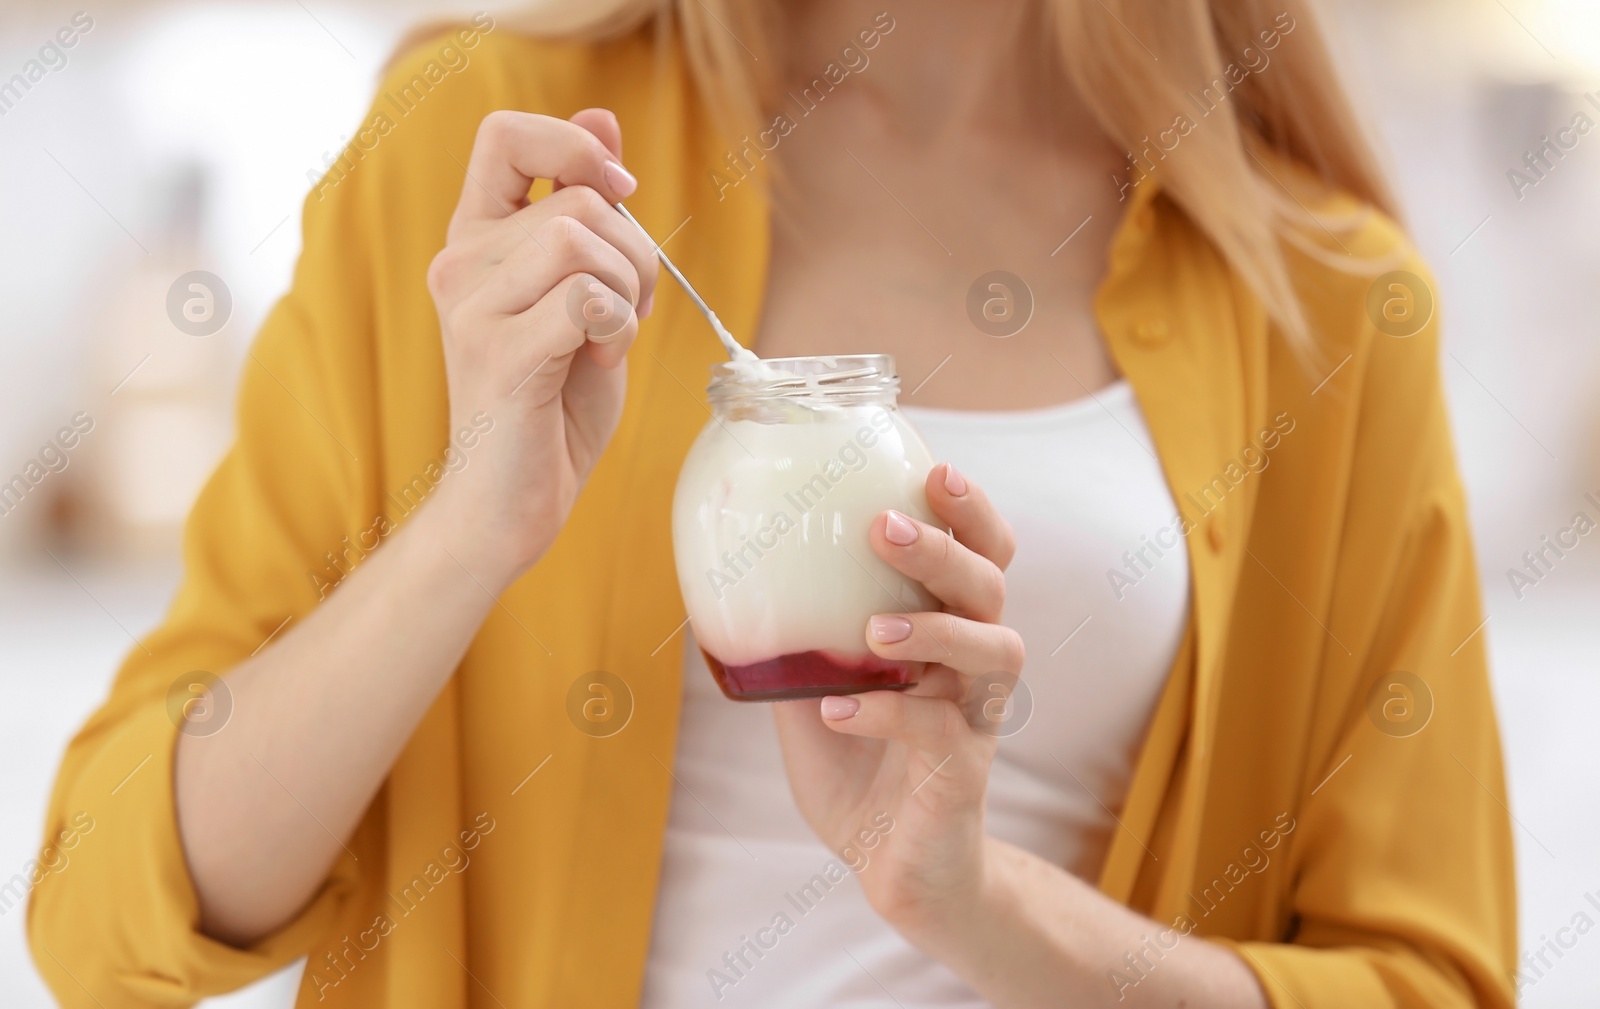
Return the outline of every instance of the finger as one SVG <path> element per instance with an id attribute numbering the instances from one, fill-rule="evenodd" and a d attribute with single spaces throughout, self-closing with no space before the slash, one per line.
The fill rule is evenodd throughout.
<path id="1" fill-rule="evenodd" d="M 640 303 L 649 297 L 658 278 L 659 266 L 651 240 L 638 228 L 628 221 L 592 187 L 574 184 L 536 202 L 464 241 L 468 247 L 462 255 L 482 269 L 498 264 L 526 242 L 535 241 L 541 228 L 556 217 L 566 217 L 576 220 L 627 257 L 640 281 Z"/>
<path id="2" fill-rule="evenodd" d="M 480 288 L 466 300 L 473 311 L 499 315 L 516 315 L 544 298 L 552 288 L 569 276 L 578 273 L 587 273 L 605 282 L 631 305 L 638 302 L 639 277 L 629 259 L 575 218 L 555 216 L 533 232 L 532 239 L 519 245 L 499 264 L 493 268 Z M 576 302 L 572 307 L 576 311 L 582 306 Z"/>
<path id="3" fill-rule="evenodd" d="M 528 193 L 534 179 L 549 179 L 562 185 L 587 185 L 597 190 L 611 204 L 631 194 L 637 187 L 636 181 L 616 160 L 604 143 L 588 129 L 567 121 L 530 113 L 502 110 L 491 113 L 481 122 L 467 168 L 467 176 L 451 227 L 507 217 L 528 204 Z"/>
<path id="4" fill-rule="evenodd" d="M 611 110 L 603 108 L 588 108 L 575 113 L 568 121 L 580 126 L 595 135 L 610 152 L 616 162 L 621 164 L 623 152 L 621 127 L 616 117 Z"/>
<path id="5" fill-rule="evenodd" d="M 886 659 L 938 663 L 970 676 L 978 676 L 995 672 L 1020 673 L 1025 659 L 1025 649 L 1020 635 L 1013 629 L 1000 624 L 971 620 L 946 612 L 925 612 L 913 614 L 878 614 L 869 620 L 866 638 L 871 652 Z"/>
<path id="6" fill-rule="evenodd" d="M 538 367 L 541 360 L 562 359 L 588 344 L 597 363 L 607 368 L 614 367 L 622 361 L 637 334 L 638 321 L 627 301 L 592 275 L 579 273 L 563 279 L 544 298 L 511 320 L 505 331 L 495 331 L 494 339 L 527 340 L 527 333 L 538 334 L 527 348 L 528 368 Z M 551 367 L 540 368 L 540 374 L 550 373 Z"/>
<path id="7" fill-rule="evenodd" d="M 824 697 L 819 708 L 824 724 L 839 734 L 897 741 L 916 751 L 946 772 L 959 774 L 979 762 L 974 742 L 977 737 L 970 727 L 960 706 L 950 700 L 891 691 L 873 691 L 844 697 Z"/>
<path id="8" fill-rule="evenodd" d="M 588 372 L 577 352 L 588 349 L 590 358 L 604 369 L 613 369 L 621 363 L 638 330 L 635 319 L 608 335 L 594 336 L 566 310 L 573 286 L 595 281 L 581 274 L 566 279 L 540 301 L 521 314 L 498 321 L 486 331 L 486 347 L 477 352 L 498 375 L 509 395 L 532 407 L 542 406 L 563 393 L 580 374 Z"/>
<path id="9" fill-rule="evenodd" d="M 617 163 L 622 164 L 622 134 L 620 125 L 614 113 L 604 108 L 584 109 L 570 117 L 570 121 L 582 126 L 597 136 L 613 154 Z M 653 308 L 653 296 L 656 274 L 654 255 L 658 248 L 640 228 L 631 228 L 632 232 L 647 245 L 651 253 L 651 262 L 647 265 L 634 260 L 644 282 L 637 308 L 639 319 L 648 318 Z M 558 183 L 555 188 L 559 190 L 562 186 Z"/>
<path id="10" fill-rule="evenodd" d="M 960 702 L 965 698 L 969 677 L 964 677 L 954 669 L 938 664 L 928 663 L 918 675 L 914 684 L 904 691 L 915 696 L 926 696 Z"/>
<path id="11" fill-rule="evenodd" d="M 1007 568 L 1015 553 L 1015 538 L 1009 523 L 999 515 L 982 489 L 969 481 L 948 462 L 933 467 L 925 482 L 925 492 L 928 502 L 939 519 L 949 526 L 957 540 L 975 552 L 991 561 L 1002 571 Z"/>
<path id="12" fill-rule="evenodd" d="M 875 518 L 870 529 L 869 540 L 878 556 L 902 573 L 923 584 L 925 588 L 944 603 L 947 610 L 972 619 L 991 623 L 1000 620 L 1005 598 L 1005 576 L 995 564 L 956 540 L 951 534 L 891 509 Z"/>

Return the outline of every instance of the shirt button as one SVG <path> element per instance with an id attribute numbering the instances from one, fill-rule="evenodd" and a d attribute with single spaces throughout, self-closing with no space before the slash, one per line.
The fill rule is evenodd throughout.
<path id="1" fill-rule="evenodd" d="M 1153 349 L 1163 346 L 1169 339 L 1170 335 L 1168 326 L 1163 319 L 1153 317 L 1138 322 L 1133 329 L 1131 335 L 1133 340 L 1137 345 L 1149 349 Z"/>
<path id="2" fill-rule="evenodd" d="M 1220 552 L 1225 542 L 1225 535 L 1222 520 L 1213 512 L 1207 519 L 1206 533 L 1208 542 L 1214 552 Z"/>

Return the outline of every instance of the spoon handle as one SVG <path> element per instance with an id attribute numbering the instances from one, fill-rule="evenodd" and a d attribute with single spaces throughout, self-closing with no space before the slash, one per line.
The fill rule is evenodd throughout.
<path id="1" fill-rule="evenodd" d="M 650 241 L 660 262 L 683 289 L 709 322 L 731 360 L 749 359 L 755 357 L 752 353 L 740 345 L 698 293 L 665 253 L 631 213 L 619 202 L 613 206 Z"/>

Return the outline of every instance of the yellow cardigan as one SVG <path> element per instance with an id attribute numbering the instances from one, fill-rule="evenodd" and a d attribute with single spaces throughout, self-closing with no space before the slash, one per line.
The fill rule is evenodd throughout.
<path id="1" fill-rule="evenodd" d="M 647 956 L 679 713 L 682 620 L 669 535 L 669 502 L 681 459 L 707 416 L 702 388 L 720 347 L 682 293 L 666 283 L 632 353 L 622 425 L 550 553 L 507 592 L 412 739 L 323 888 L 292 924 L 246 951 L 198 933 L 197 905 L 175 825 L 168 687 L 194 669 L 222 674 L 300 619 L 442 473 L 448 411 L 439 333 L 423 274 L 444 238 L 479 118 L 503 107 L 565 116 L 593 104 L 617 111 L 640 190 L 629 206 L 654 235 L 673 234 L 673 255 L 736 334 L 753 333 L 767 269 L 768 209 L 754 183 L 718 189 L 729 144 L 714 133 L 674 47 L 655 48 L 648 30 L 603 45 L 540 42 L 493 29 L 446 53 L 444 37 L 421 45 L 391 70 L 347 157 L 305 201 L 303 250 L 289 294 L 272 310 L 244 366 L 235 444 L 199 498 L 185 532 L 185 579 L 165 623 L 131 651 L 107 699 L 66 751 L 48 816 L 47 842 L 88 816 L 63 871 L 44 873 L 29 902 L 29 934 L 38 967 L 64 1007 L 172 1007 L 234 988 L 309 954 L 299 1006 L 549 1009 L 635 1005 Z M 1139 397 L 1184 524 L 1193 581 L 1190 633 L 1151 723 L 1099 886 L 1106 894 L 1181 930 L 1237 944 L 1279 1009 L 1511 1006 L 1516 952 L 1512 850 L 1472 550 L 1441 394 L 1436 324 L 1407 339 L 1377 333 L 1365 305 L 1375 273 L 1394 266 L 1427 276 L 1394 224 L 1282 164 L 1275 171 L 1339 236 L 1307 223 L 1288 260 L 1328 359 L 1313 372 L 1294 360 L 1252 296 L 1152 180 L 1131 191 L 1096 307 L 1105 342 Z M 583 733 L 568 710 L 572 684 L 596 670 L 615 674 L 631 694 L 631 719 L 613 736 Z M 1422 684 L 1409 703 L 1388 686 L 1401 671 Z M 1138 975 L 1127 963 L 1106 965 L 1108 987 Z"/>

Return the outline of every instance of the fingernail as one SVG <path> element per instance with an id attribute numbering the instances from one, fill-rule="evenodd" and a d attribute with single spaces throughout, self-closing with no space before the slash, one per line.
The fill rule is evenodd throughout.
<path id="1" fill-rule="evenodd" d="M 860 706 L 859 702 L 855 697 L 827 696 L 822 699 L 820 706 L 820 712 L 823 718 L 832 721 L 843 720 L 851 717 L 856 714 Z"/>
<path id="2" fill-rule="evenodd" d="M 606 183 L 619 198 L 626 198 L 636 190 L 638 184 L 636 178 L 619 164 L 609 160 L 604 163 L 603 172 Z"/>
<path id="3" fill-rule="evenodd" d="M 952 496 L 959 497 L 967 493 L 968 487 L 966 480 L 951 464 L 946 463 L 946 472 L 944 480 L 944 487 Z"/>
<path id="4" fill-rule="evenodd" d="M 916 542 L 919 535 L 917 528 L 913 522 L 897 511 L 891 510 L 887 512 L 887 519 L 885 535 L 890 542 L 896 545 L 907 546 Z"/>
<path id="5" fill-rule="evenodd" d="M 637 308 L 637 317 L 642 320 L 649 316 L 653 308 L 653 302 L 654 294 L 653 289 L 644 299 Z"/>
<path id="6" fill-rule="evenodd" d="M 911 621 L 905 617 L 893 615 L 874 615 L 870 621 L 870 629 L 874 640 L 881 643 L 893 643 L 903 641 L 909 637 L 913 628 Z"/>

